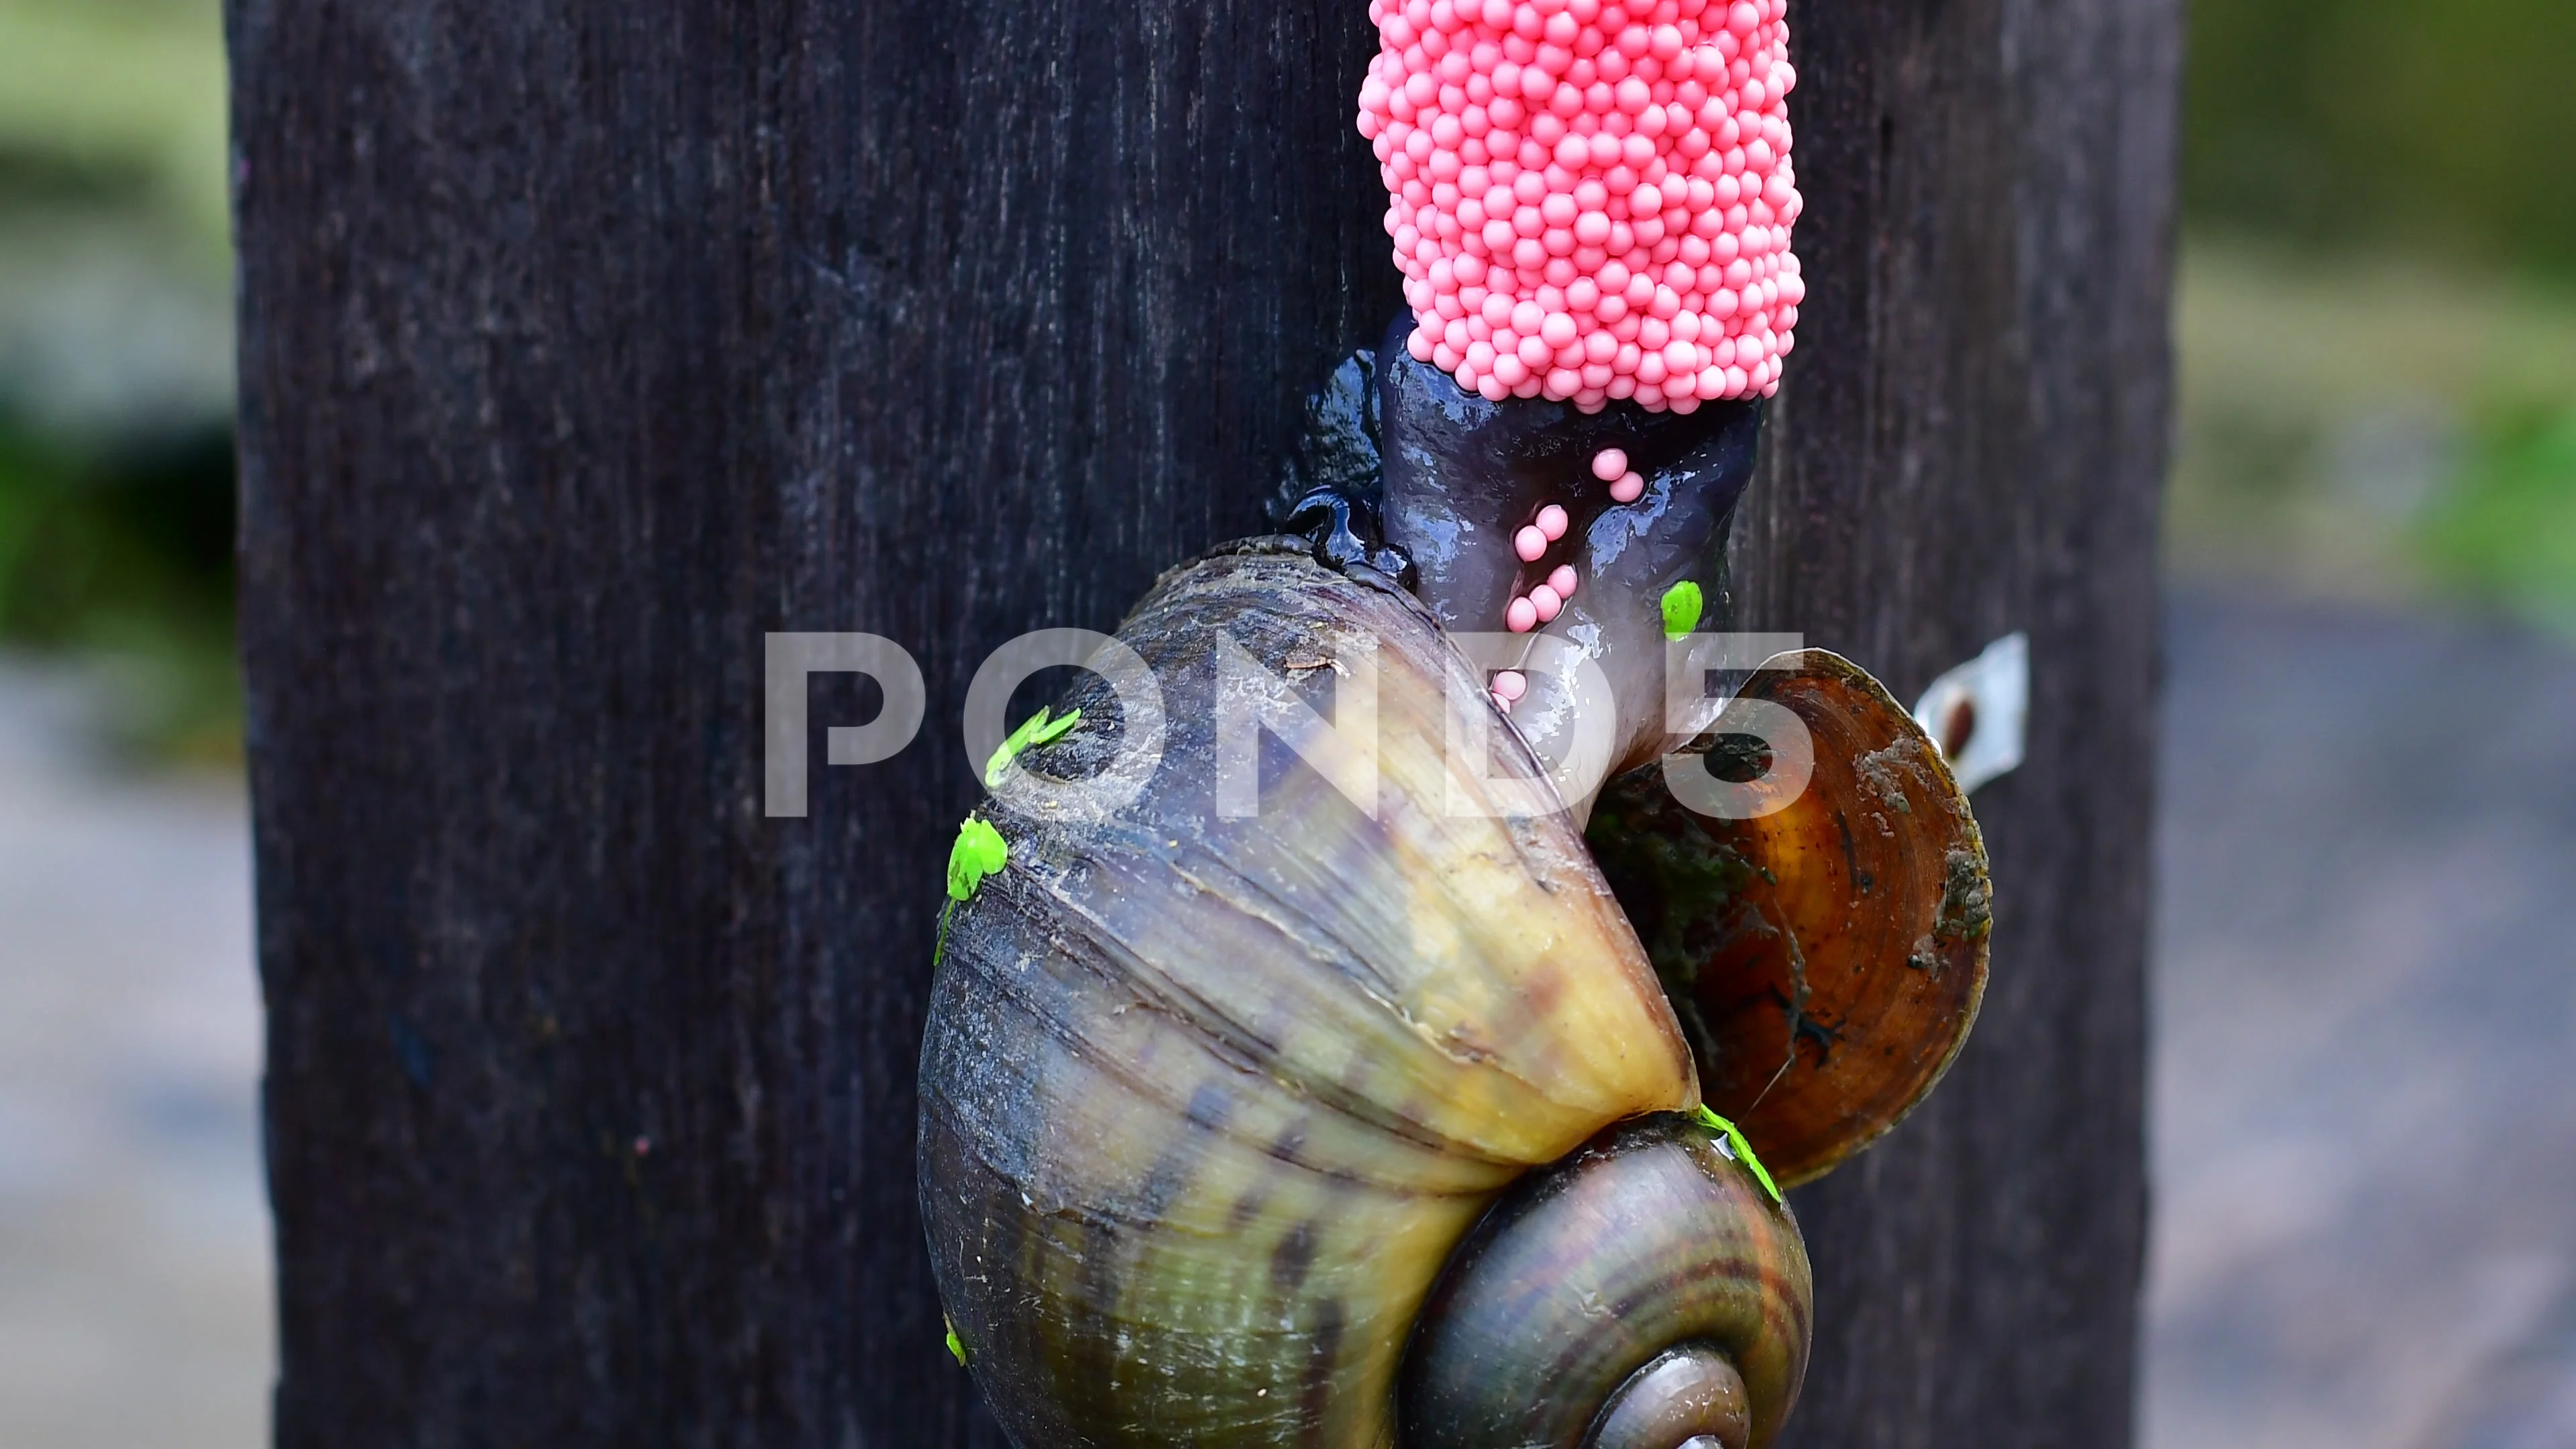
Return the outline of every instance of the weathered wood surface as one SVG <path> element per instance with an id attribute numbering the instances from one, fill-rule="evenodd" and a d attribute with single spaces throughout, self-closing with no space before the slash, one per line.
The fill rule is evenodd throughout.
<path id="1" fill-rule="evenodd" d="M 1373 169 L 1348 113 L 1371 40 L 1360 3 L 470 6 L 441 0 L 231 0 L 243 302 L 243 584 L 283 1332 L 280 1444 L 952 1445 L 995 1438 L 943 1351 L 913 1204 L 911 1077 L 945 842 L 974 791 L 955 725 L 974 664 L 1026 628 L 1110 625 L 1162 566 L 1253 527 L 1304 390 L 1393 311 Z M 1884 1148 L 1806 1194 L 1822 1328 L 1799 1444 L 2123 1443 L 2142 1214 L 2140 1099 L 2154 502 L 2163 449 L 2175 0 L 1862 0 L 1794 12 L 1809 300 L 1769 468 L 1737 545 L 1746 620 L 1853 653 L 1905 693 L 2008 627 L 2035 636 L 2031 763 L 1980 797 L 1999 882 L 1994 985 L 1977 1039 L 1933 1107 Z M 761 815 L 761 635 L 779 629 L 870 629 L 910 645 L 930 678 L 929 724 L 893 763 L 816 772 L 808 820 Z M 865 719 L 873 691 L 817 682 L 814 727 Z"/>
<path id="2" fill-rule="evenodd" d="M 1747 627 L 1793 629 L 1865 663 L 1908 701 L 1940 671 L 2014 628 L 2031 633 L 2029 761 L 1975 796 L 1997 890 L 1989 994 L 1967 1050 L 1923 1110 L 1876 1149 L 1797 1197 L 1817 1272 L 1817 1342 L 1806 1402 L 1785 1440 L 1796 1446 L 2120 1446 L 2132 1438 L 2136 1299 L 2146 1235 L 2142 1105 L 2156 619 L 2154 541 L 2168 418 L 2167 312 L 2180 4 L 2168 0 L 1893 0 L 1798 6 L 1798 177 L 1811 203 L 1796 240 L 1813 289 L 1783 395 L 1782 436 L 1740 522 L 1735 560 Z"/>

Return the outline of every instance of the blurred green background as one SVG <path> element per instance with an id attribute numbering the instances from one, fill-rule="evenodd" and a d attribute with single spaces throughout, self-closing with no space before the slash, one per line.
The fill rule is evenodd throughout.
<path id="1" fill-rule="evenodd" d="M 2199 0 L 2194 9 L 2185 165 L 2187 232 L 2178 311 L 2182 396 L 2167 555 L 2176 574 L 2333 595 L 2493 609 L 2576 634 L 2576 84 L 2576 2 L 2543 0 Z M 130 693 L 131 744 L 150 754 L 222 759 L 238 747 L 230 636 L 229 268 L 224 245 L 223 74 L 215 0 L 0 0 L 0 643 L 104 661 Z"/>
<path id="2" fill-rule="evenodd" d="M 2303 592 L 2503 610 L 2543 627 L 2576 635 L 2576 84 L 2576 4 L 2555 0 L 2197 0 L 2193 7 L 2184 163 L 2186 242 L 2177 313 L 2181 393 L 2167 548 L 2173 570 L 2186 577 L 2250 578 Z"/>
<path id="3" fill-rule="evenodd" d="M 211 0 L 0 0 L 0 645 L 72 655 L 114 686 L 123 742 L 147 756 L 221 761 L 238 753 L 238 703 L 230 643 L 232 494 L 230 273 L 225 223 L 225 86 L 218 6 Z"/>

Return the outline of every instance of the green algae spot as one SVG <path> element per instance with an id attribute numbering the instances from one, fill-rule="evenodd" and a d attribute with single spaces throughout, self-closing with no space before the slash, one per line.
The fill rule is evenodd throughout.
<path id="1" fill-rule="evenodd" d="M 1691 634 L 1701 621 L 1705 606 L 1703 591 L 1696 582 L 1684 581 L 1673 586 L 1662 596 L 1661 605 L 1664 633 L 1669 641 L 1677 641 Z"/>
<path id="2" fill-rule="evenodd" d="M 1008 862 L 1008 846 L 998 830 L 986 821 L 970 815 L 961 825 L 949 859 L 946 890 L 953 901 L 963 902 L 970 899 L 983 879 L 1001 871 Z"/>
<path id="3" fill-rule="evenodd" d="M 1054 742 L 1070 731 L 1079 721 L 1082 712 L 1077 708 L 1060 718 L 1050 719 L 1049 708 L 1042 708 L 1011 733 L 990 759 L 984 773 L 984 782 L 988 789 L 997 789 L 1011 764 L 1025 749 Z"/>
<path id="4" fill-rule="evenodd" d="M 1775 1203 L 1783 1201 L 1782 1194 L 1767 1171 L 1759 1161 L 1746 1137 L 1738 1126 L 1703 1104 L 1698 1110 L 1698 1118 L 1703 1125 L 1724 1137 L 1733 1150 L 1733 1155 L 1752 1172 L 1765 1191 Z"/>

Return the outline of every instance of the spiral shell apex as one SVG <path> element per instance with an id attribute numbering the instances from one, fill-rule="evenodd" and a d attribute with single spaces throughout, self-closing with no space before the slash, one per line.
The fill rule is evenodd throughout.
<path id="1" fill-rule="evenodd" d="M 1523 1179 L 1464 1243 L 1426 1308 L 1406 1368 L 1402 1399 L 1407 1449 L 1480 1449 L 1484 1446 L 1584 1444 L 1589 1449 L 1671 1449 L 1707 1438 L 1732 1449 L 1768 1443 L 1795 1401 L 1805 1369 L 1811 1310 L 1810 1268 L 1793 1218 L 1726 1154 L 1725 1142 L 1692 1119 L 1659 1115 L 1614 1127 L 1562 1164 Z"/>
<path id="2" fill-rule="evenodd" d="M 1693 1061 L 1648 960 L 1566 817 L 1504 815 L 1477 774 L 1451 767 L 1446 741 L 1497 720 L 1482 684 L 1411 598 L 1325 571 L 1297 551 L 1253 546 L 1169 574 L 1119 632 L 1159 679 L 1170 727 L 1163 760 L 1139 795 L 1100 820 L 996 795 L 981 811 L 1009 841 L 1009 866 L 954 909 L 936 979 L 922 1066 L 923 1206 L 936 1272 L 959 1339 L 999 1418 L 1022 1445 L 1381 1445 L 1395 1442 L 1397 1369 L 1424 1299 L 1480 1216 L 1516 1181 L 1625 1120 L 1697 1106 Z M 1361 674 L 1373 675 L 1378 765 L 1372 812 L 1266 730 L 1254 734 L 1259 813 L 1233 817 L 1217 799 L 1248 691 L 1290 690 L 1344 725 L 1359 708 Z M 1032 767 L 1069 779 L 1101 767 L 1118 747 L 1108 727 L 1080 729 L 1031 755 Z M 1067 701 L 1091 720 L 1115 716 L 1110 689 L 1095 679 Z M 1537 767 L 1507 727 L 1489 734 L 1508 775 Z"/>

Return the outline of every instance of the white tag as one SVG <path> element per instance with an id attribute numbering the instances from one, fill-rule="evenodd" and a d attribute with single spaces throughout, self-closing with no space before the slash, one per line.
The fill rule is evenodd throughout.
<path id="1" fill-rule="evenodd" d="M 2017 631 L 1991 643 L 1977 657 L 1942 674 L 1926 690 L 1914 710 L 1915 719 L 1943 751 L 1962 791 L 1972 791 L 2023 763 L 2029 692 L 2028 636 Z"/>

